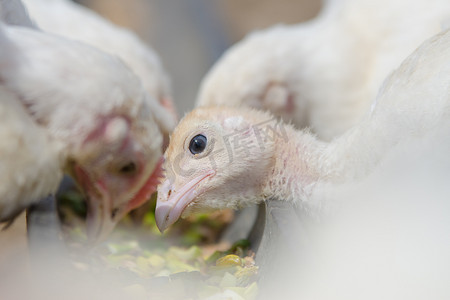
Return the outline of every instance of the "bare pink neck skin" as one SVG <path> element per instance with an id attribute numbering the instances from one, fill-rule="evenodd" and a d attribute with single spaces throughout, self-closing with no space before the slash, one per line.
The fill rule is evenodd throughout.
<path id="1" fill-rule="evenodd" d="M 289 126 L 285 126 L 286 138 L 279 137 L 275 148 L 273 160 L 274 160 L 273 167 L 268 173 L 267 179 L 263 189 L 264 198 L 275 198 L 281 200 L 292 201 L 297 203 L 308 199 L 315 185 L 328 177 L 326 171 L 320 162 L 326 144 L 317 140 L 314 136 L 307 132 L 303 131 L 299 132 Z"/>
<path id="2" fill-rule="evenodd" d="M 278 200 L 292 201 L 297 205 L 307 210 L 322 210 L 329 192 L 333 193 L 336 187 L 342 186 L 347 183 L 363 178 L 373 170 L 384 155 L 386 151 L 398 142 L 396 138 L 400 135 L 394 130 L 395 126 L 391 126 L 391 131 L 382 130 L 385 124 L 389 124 L 388 119 L 378 123 L 368 119 L 329 143 L 320 141 L 307 131 L 297 131 L 289 125 L 285 127 L 288 138 L 286 142 L 280 139 L 277 143 L 273 155 L 273 167 L 268 171 L 263 190 L 264 199 L 274 198 Z"/>

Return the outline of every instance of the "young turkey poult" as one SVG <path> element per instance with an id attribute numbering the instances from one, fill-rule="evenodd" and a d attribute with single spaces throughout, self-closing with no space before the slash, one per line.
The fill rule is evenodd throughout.
<path id="1" fill-rule="evenodd" d="M 116 25 L 102 17 L 86 7 L 69 0 L 23 0 L 32 20 L 43 30 L 85 43 L 121 59 L 140 79 L 146 91 L 151 97 L 145 98 L 154 113 L 154 118 L 163 136 L 163 152 L 169 140 L 169 135 L 175 127 L 178 120 L 176 109 L 172 100 L 169 77 L 156 52 L 139 38 L 135 33 L 125 28 Z M 149 203 L 133 213 L 133 220 L 139 222 L 148 210 Z"/>
<path id="2" fill-rule="evenodd" d="M 0 34 L 0 79 L 3 85 L 8 88 L 21 103 L 34 121 L 46 129 L 49 136 L 63 145 L 60 153 L 64 158 L 63 169 L 73 177 L 86 194 L 88 202 L 88 235 L 93 239 L 101 239 L 110 231 L 118 220 L 129 211 L 145 202 L 156 189 L 161 168 L 162 144 L 162 136 L 154 116 L 154 112 L 146 100 L 149 96 L 144 90 L 138 78 L 118 59 L 84 44 L 28 28 L 2 26 Z"/>
<path id="3" fill-rule="evenodd" d="M 187 115 L 180 123 L 172 135 L 170 144 L 165 154 L 165 181 L 159 186 L 156 218 L 158 227 L 163 230 L 176 221 L 181 215 L 185 216 L 195 211 L 228 208 L 239 208 L 271 198 L 294 202 L 299 208 L 313 215 L 318 214 L 329 205 L 322 201 L 324 194 L 336 187 L 347 185 L 368 175 L 392 147 L 411 137 L 419 137 L 448 118 L 450 113 L 450 30 L 430 39 L 406 59 L 402 64 L 382 85 L 373 113 L 340 137 L 329 143 L 322 142 L 306 131 L 297 131 L 291 126 L 276 122 L 270 114 L 254 110 L 221 107 L 199 108 Z"/>
<path id="4" fill-rule="evenodd" d="M 197 101 L 197 106 L 225 105 L 230 106 L 247 106 L 268 111 L 283 118 L 286 122 L 292 121 L 296 128 L 310 127 L 320 139 L 328 141 L 344 132 L 359 121 L 367 112 L 383 80 L 413 51 L 426 39 L 440 32 L 450 21 L 450 2 L 446 0 L 403 0 L 397 1 L 343 0 L 341 1 L 325 1 L 325 7 L 317 18 L 308 22 L 291 26 L 281 25 L 251 34 L 226 52 L 203 79 Z"/>

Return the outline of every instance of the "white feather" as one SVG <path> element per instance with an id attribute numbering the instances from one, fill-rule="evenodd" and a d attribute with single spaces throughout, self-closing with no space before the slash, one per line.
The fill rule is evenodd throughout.
<path id="1" fill-rule="evenodd" d="M 131 31 L 120 27 L 108 21 L 87 8 L 67 0 L 23 0 L 30 13 L 31 17 L 42 30 L 88 44 L 107 53 L 120 58 L 140 79 L 147 93 L 151 96 L 146 100 L 151 108 L 161 129 L 166 135 L 173 130 L 176 121 L 174 114 L 169 78 L 156 52 Z"/>
<path id="2" fill-rule="evenodd" d="M 0 220 L 4 220 L 27 207 L 31 203 L 55 191 L 62 176 L 62 163 L 63 158 L 59 144 L 50 139 L 45 129 L 37 125 L 28 115 L 15 95 L 7 91 L 4 87 L 0 87 L 0 151 L 1 155 L 0 162 Z"/>
<path id="3" fill-rule="evenodd" d="M 287 121 L 292 120 L 297 128 L 309 127 L 322 139 L 328 141 L 344 132 L 363 118 L 367 114 L 383 80 L 390 73 L 412 52 L 426 39 L 440 32 L 443 24 L 450 19 L 450 2 L 446 0 L 400 0 L 394 1 L 342 0 L 340 1 L 328 1 L 320 15 L 312 21 L 292 26 L 280 25 L 250 35 L 227 51 L 206 76 L 203 80 L 197 101 L 198 106 L 219 105 L 245 105 L 260 109 L 266 109 L 282 117 Z"/>

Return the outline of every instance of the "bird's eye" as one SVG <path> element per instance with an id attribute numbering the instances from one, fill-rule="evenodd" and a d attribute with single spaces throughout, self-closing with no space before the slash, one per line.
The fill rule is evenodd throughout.
<path id="1" fill-rule="evenodd" d="M 122 174 L 130 174 L 134 173 L 137 169 L 137 167 L 135 163 L 133 162 L 129 162 L 121 167 L 119 171 Z"/>
<path id="2" fill-rule="evenodd" d="M 189 145 L 189 149 L 192 154 L 198 154 L 204 151 L 206 147 L 207 143 L 207 138 L 203 135 L 200 134 L 192 138 Z"/>

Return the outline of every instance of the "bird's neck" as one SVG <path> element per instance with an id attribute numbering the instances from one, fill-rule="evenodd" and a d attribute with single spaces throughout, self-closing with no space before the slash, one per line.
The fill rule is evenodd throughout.
<path id="1" fill-rule="evenodd" d="M 308 210 L 320 209 L 321 204 L 315 199 L 325 190 L 330 190 L 343 184 L 362 178 L 370 172 L 381 158 L 386 149 L 390 147 L 394 134 L 383 135 L 373 122 L 367 121 L 350 130 L 342 136 L 329 143 L 320 141 L 313 135 L 306 131 L 297 131 L 289 126 L 285 126 L 286 136 L 284 140 L 280 137 L 275 150 L 273 167 L 268 173 L 264 188 L 264 199 L 274 198 L 278 200 L 291 201 Z"/>
<path id="2" fill-rule="evenodd" d="M 320 163 L 320 159 L 325 148 L 326 144 L 320 141 L 307 131 L 297 131 L 289 125 L 284 125 L 284 131 L 285 135 L 278 137 L 274 152 L 272 168 L 268 171 L 263 191 L 265 199 L 274 198 L 280 200 L 292 201 L 297 203 L 302 199 L 308 199 L 316 184 L 327 178 L 326 171 Z"/>

